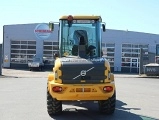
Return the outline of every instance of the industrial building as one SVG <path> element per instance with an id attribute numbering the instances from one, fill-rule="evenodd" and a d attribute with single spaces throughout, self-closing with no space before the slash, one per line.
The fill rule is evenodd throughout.
<path id="1" fill-rule="evenodd" d="M 27 65 L 28 61 L 32 60 L 33 56 L 41 57 L 45 58 L 45 67 L 50 69 L 53 65 L 54 61 L 53 56 L 54 52 L 58 52 L 58 31 L 59 27 L 58 24 L 55 24 L 53 32 L 49 30 L 48 24 L 44 23 L 34 23 L 32 24 L 24 24 L 8 25 L 4 25 L 3 28 L 3 67 L 8 68 L 27 68 Z M 159 35 L 157 34 L 144 33 L 140 32 L 135 32 L 127 30 L 123 31 L 124 30 L 119 30 L 107 29 L 106 32 L 102 32 L 102 43 L 103 57 L 107 58 L 109 60 L 111 67 L 112 71 L 117 72 L 129 72 L 138 73 L 139 71 L 140 53 L 140 49 L 143 48 L 145 52 L 145 54 L 152 53 L 153 55 L 151 58 L 151 62 L 155 62 L 155 55 L 159 55 Z"/>

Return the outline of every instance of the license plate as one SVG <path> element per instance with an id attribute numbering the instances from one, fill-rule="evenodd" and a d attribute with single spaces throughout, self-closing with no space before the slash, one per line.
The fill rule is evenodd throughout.
<path id="1" fill-rule="evenodd" d="M 31 64 L 31 67 L 39 67 L 39 65 L 37 64 Z"/>

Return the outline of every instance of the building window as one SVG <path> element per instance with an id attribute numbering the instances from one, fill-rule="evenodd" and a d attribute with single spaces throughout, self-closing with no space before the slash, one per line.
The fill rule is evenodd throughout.
<path id="1" fill-rule="evenodd" d="M 20 41 L 11 41 L 11 44 L 20 44 Z"/>
<path id="2" fill-rule="evenodd" d="M 45 40 L 44 45 L 52 45 L 52 42 L 46 42 Z"/>
<path id="3" fill-rule="evenodd" d="M 28 44 L 32 45 L 36 45 L 36 41 L 28 41 Z"/>
<path id="4" fill-rule="evenodd" d="M 21 48 L 20 44 L 16 45 L 13 45 L 12 43 L 11 48 L 16 49 L 20 49 Z"/>
<path id="5" fill-rule="evenodd" d="M 106 58 L 109 62 L 111 67 L 115 66 L 114 65 L 114 61 L 115 51 L 115 43 L 102 43 L 102 48 L 103 56 L 102 57 Z"/>
<path id="6" fill-rule="evenodd" d="M 131 44 L 122 44 L 122 48 L 131 48 Z"/>
<path id="7" fill-rule="evenodd" d="M 17 63 L 26 64 L 29 62 L 27 61 L 32 61 L 33 56 L 36 54 L 36 42 L 35 40 L 27 41 L 16 41 L 12 40 L 11 43 L 11 63 Z"/>
<path id="8" fill-rule="evenodd" d="M 47 50 L 52 50 L 53 48 L 52 47 L 54 46 L 50 45 L 45 46 L 44 44 L 44 49 Z"/>
<path id="9" fill-rule="evenodd" d="M 21 41 L 21 45 L 22 44 L 26 45 L 27 43 L 27 41 Z"/>
<path id="10" fill-rule="evenodd" d="M 59 43 L 57 42 L 53 42 L 53 45 L 59 45 Z"/>
<path id="11" fill-rule="evenodd" d="M 121 50 L 122 56 L 122 67 L 134 67 L 138 68 L 139 66 L 140 49 L 142 48 L 146 51 L 148 52 L 148 44 L 137 44 L 123 43 L 122 46 L 122 52 Z"/>
<path id="12" fill-rule="evenodd" d="M 45 63 L 45 64 L 52 65 L 54 64 L 54 57 L 53 56 L 55 52 L 58 52 L 59 48 L 58 44 L 60 44 L 56 41 L 52 42 L 54 41 L 45 40 L 44 42 L 43 51 L 43 56 Z"/>

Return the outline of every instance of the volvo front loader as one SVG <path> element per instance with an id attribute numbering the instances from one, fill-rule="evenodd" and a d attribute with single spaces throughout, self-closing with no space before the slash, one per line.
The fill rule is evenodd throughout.
<path id="1" fill-rule="evenodd" d="M 59 21 L 59 53 L 54 53 L 55 60 L 53 70 L 53 72 L 48 75 L 47 92 L 47 109 L 48 113 L 51 117 L 55 115 L 58 115 L 62 113 L 62 102 L 67 101 L 98 101 L 99 109 L 100 112 L 106 114 L 113 114 L 115 109 L 116 97 L 116 91 L 115 87 L 114 76 L 111 72 L 109 62 L 104 58 L 102 58 L 101 39 L 101 34 L 102 30 L 105 31 L 105 24 L 103 24 L 100 16 L 75 16 L 70 15 L 66 16 L 62 16 Z M 54 24 L 49 22 L 49 26 L 52 31 L 54 30 Z"/>

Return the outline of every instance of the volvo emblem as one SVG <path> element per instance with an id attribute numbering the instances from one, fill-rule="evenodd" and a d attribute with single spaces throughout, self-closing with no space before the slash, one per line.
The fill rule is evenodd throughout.
<path id="1" fill-rule="evenodd" d="M 91 67 L 91 68 L 87 70 L 83 70 L 80 72 L 81 73 L 72 79 L 75 79 L 81 76 L 86 76 L 86 73 L 90 71 L 96 67 Z"/>
<path id="2" fill-rule="evenodd" d="M 86 72 L 88 72 L 86 70 L 82 70 L 80 74 L 82 76 L 86 76 Z"/>

